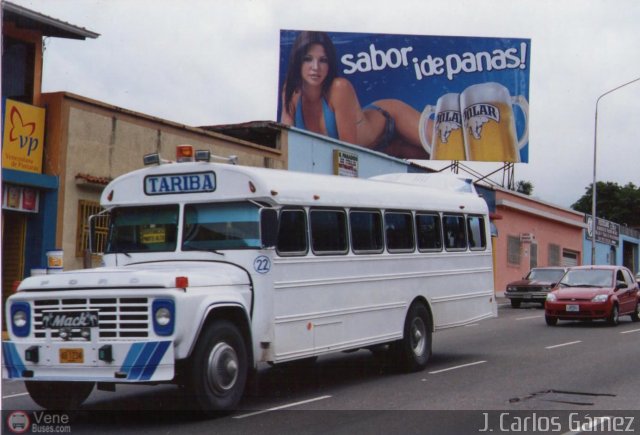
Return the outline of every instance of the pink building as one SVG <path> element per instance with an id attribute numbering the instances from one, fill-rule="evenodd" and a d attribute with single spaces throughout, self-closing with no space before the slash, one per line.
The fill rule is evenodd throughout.
<path id="1" fill-rule="evenodd" d="M 498 231 L 498 236 L 494 241 L 495 290 L 502 293 L 509 282 L 520 279 L 533 267 L 542 266 L 578 265 L 582 263 L 583 231 L 586 227 L 584 220 L 584 214 L 554 205 L 505 189 L 495 188 L 495 208 L 491 218 Z"/>

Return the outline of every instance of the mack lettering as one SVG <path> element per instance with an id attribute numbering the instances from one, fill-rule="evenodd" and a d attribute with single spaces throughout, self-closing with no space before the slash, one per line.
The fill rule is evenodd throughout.
<path id="1" fill-rule="evenodd" d="M 98 325 L 98 316 L 96 313 L 88 312 L 52 312 L 50 313 L 45 313 L 42 320 L 45 327 L 46 328 L 56 329 L 66 327 L 74 327 L 78 328 L 83 327 L 93 327 Z"/>

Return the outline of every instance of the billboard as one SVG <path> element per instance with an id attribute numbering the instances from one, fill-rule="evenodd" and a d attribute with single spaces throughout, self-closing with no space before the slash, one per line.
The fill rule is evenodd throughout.
<path id="1" fill-rule="evenodd" d="M 278 120 L 283 123 L 402 158 L 465 161 L 528 162 L 530 39 L 407 35 L 281 30 L 280 39 Z"/>

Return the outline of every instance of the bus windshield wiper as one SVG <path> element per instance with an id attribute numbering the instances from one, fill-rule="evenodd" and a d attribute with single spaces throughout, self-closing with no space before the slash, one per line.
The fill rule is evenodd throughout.
<path id="1" fill-rule="evenodd" d="M 225 254 L 224 253 L 212 248 L 208 249 L 202 248 L 191 248 L 184 250 L 187 252 L 198 252 L 196 251 L 203 252 L 208 252 L 217 254 L 221 256 L 225 256 Z"/>

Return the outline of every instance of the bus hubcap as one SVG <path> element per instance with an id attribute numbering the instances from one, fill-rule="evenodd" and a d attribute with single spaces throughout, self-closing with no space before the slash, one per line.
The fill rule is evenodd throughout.
<path id="1" fill-rule="evenodd" d="M 235 384 L 238 377 L 239 367 L 238 357 L 233 347 L 223 342 L 219 342 L 213 349 L 210 354 L 208 364 L 208 381 L 211 389 L 217 393 L 224 393 L 232 389 Z"/>
<path id="2" fill-rule="evenodd" d="M 426 343 L 426 330 L 425 325 L 422 319 L 417 317 L 413 320 L 410 334 L 411 340 L 411 346 L 413 351 L 415 355 L 419 356 L 423 354 Z"/>

